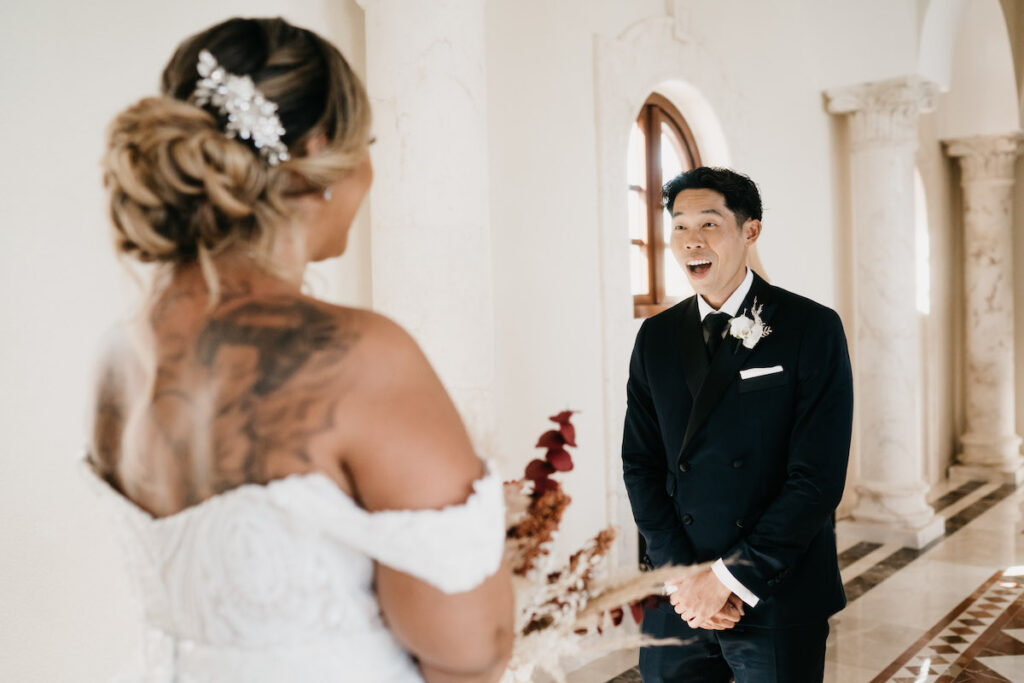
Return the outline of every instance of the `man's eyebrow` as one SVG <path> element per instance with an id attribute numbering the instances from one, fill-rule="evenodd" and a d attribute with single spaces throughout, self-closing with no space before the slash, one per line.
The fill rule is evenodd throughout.
<path id="1" fill-rule="evenodd" d="M 725 217 L 722 213 L 715 209 L 711 208 L 712 209 L 705 209 L 700 212 L 702 214 L 714 214 L 720 217 Z M 683 212 L 673 212 L 672 216 L 677 217 L 683 215 Z"/>

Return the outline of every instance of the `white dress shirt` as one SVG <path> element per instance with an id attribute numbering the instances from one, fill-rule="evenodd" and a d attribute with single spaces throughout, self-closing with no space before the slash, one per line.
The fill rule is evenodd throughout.
<path id="1" fill-rule="evenodd" d="M 698 309 L 702 323 L 708 315 L 714 313 L 727 313 L 731 318 L 736 316 L 753 283 L 753 272 L 747 267 L 745 277 L 739 286 L 726 301 L 720 309 L 715 309 L 701 296 L 697 296 Z"/>
<path id="2" fill-rule="evenodd" d="M 702 324 L 707 316 L 713 313 L 727 313 L 731 318 L 736 316 L 753 283 L 753 272 L 747 267 L 745 278 L 740 285 L 719 309 L 714 308 L 701 296 L 697 296 L 698 308 Z M 712 566 L 712 571 L 719 580 L 749 606 L 754 607 L 759 602 L 759 598 L 737 580 L 727 568 L 722 559 L 718 559 Z"/>

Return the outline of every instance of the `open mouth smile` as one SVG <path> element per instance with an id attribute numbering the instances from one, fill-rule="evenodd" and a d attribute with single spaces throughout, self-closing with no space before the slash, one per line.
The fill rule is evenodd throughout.
<path id="1" fill-rule="evenodd" d="M 711 260 L 695 260 L 687 261 L 687 267 L 690 273 L 698 277 L 702 276 L 708 272 L 712 265 Z"/>

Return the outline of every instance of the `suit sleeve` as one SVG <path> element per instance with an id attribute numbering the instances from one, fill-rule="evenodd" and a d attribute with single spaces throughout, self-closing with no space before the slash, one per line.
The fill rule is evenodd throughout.
<path id="1" fill-rule="evenodd" d="M 652 399 L 644 361 L 647 326 L 646 320 L 638 333 L 631 359 L 627 393 L 627 405 L 622 450 L 624 480 L 635 521 L 647 544 L 647 554 L 655 567 L 670 564 L 689 564 L 694 560 L 690 543 L 683 533 L 672 500 L 666 492 L 667 464 L 664 445 Z"/>
<path id="2" fill-rule="evenodd" d="M 772 595 L 832 515 L 840 500 L 844 488 L 851 441 L 853 402 L 853 380 L 845 335 L 838 314 L 824 308 L 822 314 L 813 316 L 802 337 L 798 360 L 795 415 L 790 435 L 785 481 L 778 495 L 758 520 L 751 533 L 741 540 L 723 559 L 730 573 L 744 586 L 761 598 Z"/>

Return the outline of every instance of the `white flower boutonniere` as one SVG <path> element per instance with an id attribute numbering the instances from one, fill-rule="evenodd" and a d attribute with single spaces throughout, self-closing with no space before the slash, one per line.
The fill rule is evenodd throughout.
<path id="1" fill-rule="evenodd" d="M 729 320 L 729 335 L 738 340 L 748 349 L 753 349 L 760 340 L 771 333 L 771 328 L 762 321 L 761 316 L 763 305 L 759 306 L 755 297 L 751 311 L 752 318 L 742 314 Z"/>

